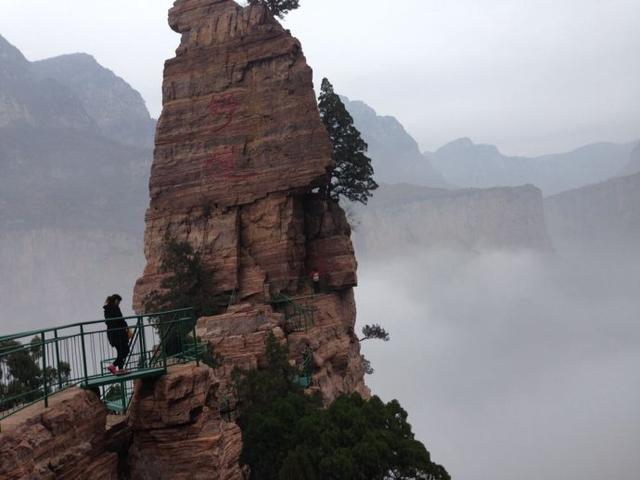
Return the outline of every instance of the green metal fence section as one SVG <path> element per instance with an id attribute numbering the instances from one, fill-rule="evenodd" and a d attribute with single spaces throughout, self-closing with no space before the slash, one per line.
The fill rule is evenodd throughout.
<path id="1" fill-rule="evenodd" d="M 108 409 L 115 413 L 123 413 L 127 410 L 133 391 L 133 383 L 135 379 L 156 377 L 165 374 L 169 365 L 195 361 L 199 361 L 204 349 L 196 337 L 196 318 L 192 308 L 123 318 L 129 327 L 120 329 L 129 339 L 129 352 L 122 375 L 114 375 L 106 369 L 115 361 L 116 350 L 109 343 L 105 321 L 101 320 L 33 331 L 0 337 L 0 420 L 34 403 L 41 402 L 47 407 L 51 396 L 73 386 L 78 386 L 95 391 L 100 394 Z"/>
<path id="2" fill-rule="evenodd" d="M 300 299 L 288 296 L 279 292 L 270 302 L 275 308 L 280 310 L 284 313 L 287 329 L 291 332 L 300 332 L 307 331 L 315 326 L 315 313 L 316 309 L 312 306 L 299 304 Z"/>

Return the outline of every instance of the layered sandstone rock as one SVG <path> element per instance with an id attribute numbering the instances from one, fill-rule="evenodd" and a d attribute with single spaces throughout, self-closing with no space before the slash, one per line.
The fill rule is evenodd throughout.
<path id="1" fill-rule="evenodd" d="M 129 415 L 129 423 L 133 436 L 133 442 L 128 457 L 130 477 L 143 480 L 177 479 L 238 480 L 243 477 L 239 465 L 239 458 L 242 446 L 240 429 L 236 424 L 225 422 L 220 415 L 220 406 L 216 400 L 219 383 L 211 368 L 204 366 L 186 365 L 170 368 L 169 373 L 155 382 L 137 384 Z"/>
<path id="2" fill-rule="evenodd" d="M 0 478 L 8 480 L 17 479 L 69 479 L 88 478 L 88 471 L 91 478 L 97 480 L 116 480 L 118 476 L 118 455 L 107 451 L 106 410 L 95 394 L 79 389 L 71 389 L 52 398 L 49 406 L 46 410 L 41 403 L 35 405 L 5 420 L 2 425 L 3 431 L 0 435 Z"/>
<path id="3" fill-rule="evenodd" d="M 146 295 L 158 289 L 162 279 L 160 263 L 166 237 L 188 242 L 201 254 L 212 280 L 211 294 L 230 293 L 235 303 L 223 314 L 198 320 L 198 337 L 210 344 L 221 365 L 214 370 L 207 367 L 182 367 L 151 385 L 139 384 L 129 416 L 134 441 L 128 457 L 132 478 L 239 478 L 240 430 L 220 417 L 235 407 L 231 374 L 236 367 L 246 370 L 265 366 L 266 342 L 270 334 L 289 348 L 291 363 L 301 364 L 305 358 L 313 357 L 312 390 L 321 392 L 327 403 L 340 394 L 356 391 L 368 396 L 360 347 L 353 331 L 356 315 L 353 289 L 358 280 L 350 227 L 341 208 L 313 192 L 328 181 L 332 166 L 331 145 L 317 108 L 311 73 L 299 44 L 262 6 L 241 7 L 231 0 L 177 0 L 170 12 L 170 25 L 183 36 L 175 58 L 166 63 L 163 91 L 164 106 L 157 130 L 155 155 L 150 182 L 151 203 L 146 216 L 145 251 L 147 266 L 135 289 L 135 308 L 142 311 Z M 313 317 L 302 329 L 291 312 L 301 308 Z M 310 279 L 314 271 L 321 277 L 316 289 Z M 281 300 L 293 297 L 296 305 Z"/>
<path id="4" fill-rule="evenodd" d="M 159 266 L 166 237 L 189 242 L 202 256 L 213 280 L 212 294 L 233 293 L 236 305 L 225 314 L 199 320 L 199 336 L 209 341 L 223 361 L 223 370 L 216 372 L 224 386 L 232 367 L 255 368 L 264 360 L 265 341 L 270 332 L 290 347 L 292 362 L 301 361 L 301 348 L 312 349 L 315 361 L 314 388 L 321 390 L 328 402 L 343 392 L 358 391 L 367 395 L 358 340 L 354 337 L 355 311 L 352 288 L 357 284 L 356 267 L 350 227 L 341 208 L 312 192 L 328 181 L 328 173 L 334 165 L 329 138 L 319 117 L 310 71 L 299 43 L 261 6 L 241 7 L 231 0 L 177 0 L 168 17 L 172 28 L 183 35 L 176 57 L 166 63 L 163 89 L 165 106 L 158 124 L 155 155 L 150 183 L 151 201 L 146 218 L 145 252 L 148 263 L 135 291 L 135 308 L 142 311 L 146 295 L 159 288 L 162 277 Z M 287 327 L 286 306 L 272 302 L 283 293 L 291 297 L 303 296 L 304 309 L 314 310 L 315 323 L 302 332 Z M 311 272 L 319 272 L 321 292 L 312 297 Z"/>
<path id="5" fill-rule="evenodd" d="M 136 290 L 136 308 L 140 307 L 144 295 L 158 286 L 160 249 L 166 234 L 188 240 L 204 254 L 219 291 L 241 290 L 248 295 L 258 291 L 244 288 L 239 281 L 251 276 L 256 284 L 266 279 L 283 287 L 293 287 L 300 276 L 304 259 L 304 219 L 301 195 L 325 181 L 327 172 L 333 165 L 328 137 L 319 118 L 312 82 L 312 73 L 306 62 L 299 43 L 261 6 L 242 8 L 232 0 L 178 0 L 170 12 L 170 25 L 183 36 L 175 58 L 166 62 L 163 92 L 163 111 L 158 124 L 155 155 L 150 182 L 151 204 L 147 213 L 146 252 L 148 264 Z"/>

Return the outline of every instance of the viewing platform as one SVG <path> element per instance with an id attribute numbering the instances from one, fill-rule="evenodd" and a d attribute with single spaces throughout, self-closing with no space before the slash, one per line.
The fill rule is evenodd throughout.
<path id="1" fill-rule="evenodd" d="M 26 332 L 0 337 L 0 422 L 30 406 L 42 401 L 45 408 L 49 406 L 50 398 L 72 387 L 78 387 L 93 391 L 98 395 L 109 411 L 119 414 L 126 412 L 133 394 L 135 380 L 155 378 L 165 375 L 168 366 L 199 361 L 204 351 L 204 346 L 198 342 L 195 330 L 197 320 L 193 308 L 183 309 L 115 319 L 127 322 L 128 328 L 108 329 L 104 320 L 100 320 Z M 108 369 L 114 363 L 116 350 L 109 343 L 108 332 L 112 335 L 116 333 L 127 337 L 129 351 L 122 371 L 115 374 Z"/>

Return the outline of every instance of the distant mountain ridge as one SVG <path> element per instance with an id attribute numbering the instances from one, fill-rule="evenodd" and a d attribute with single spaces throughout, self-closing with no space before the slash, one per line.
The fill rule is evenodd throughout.
<path id="1" fill-rule="evenodd" d="M 96 225 L 95 218 L 102 218 L 102 224 L 110 223 L 109 211 L 118 210 L 118 218 L 114 228 L 141 231 L 141 222 L 147 198 L 146 180 L 151 159 L 154 124 L 139 93 L 88 55 L 77 54 L 31 63 L 13 46 L 0 36 L 0 225 L 23 228 L 50 226 L 83 227 Z"/>
<path id="2" fill-rule="evenodd" d="M 354 119 L 354 123 L 369 146 L 369 155 L 372 159 L 375 172 L 374 178 L 380 183 L 398 183 L 407 182 L 437 188 L 446 188 L 451 186 L 431 164 L 429 159 L 423 156 L 415 139 L 410 136 L 402 125 L 395 117 L 378 115 L 375 110 L 362 101 L 352 101 L 345 97 L 341 97 L 347 109 Z"/>
<path id="3" fill-rule="evenodd" d="M 122 79 L 100 65 L 89 55 L 77 54 L 31 63 L 13 46 L 0 36 L 0 243 L 0 270 L 5 274 L 0 281 L 0 302 L 3 306 L 0 325 L 6 334 L 18 329 L 99 318 L 105 295 L 118 291 L 126 297 L 144 264 L 142 240 L 145 210 L 148 202 L 148 180 L 155 122 L 150 116 L 140 95 Z"/>
<path id="4" fill-rule="evenodd" d="M 70 89 L 80 100 L 85 110 L 94 121 L 101 135 L 123 144 L 147 147 L 152 147 L 155 122 L 150 116 L 142 96 L 121 78 L 102 66 L 90 55 L 79 53 L 52 58 L 32 63 L 32 69 L 40 79 L 52 79 Z"/>
<path id="5" fill-rule="evenodd" d="M 474 188 L 489 188 L 497 186 L 514 186 L 532 183 L 543 190 L 545 196 L 605 180 L 614 177 L 628 162 L 635 143 L 616 144 L 603 142 L 584 146 L 570 152 L 532 157 L 512 157 L 504 155 L 493 145 L 476 144 L 468 138 L 462 138 L 449 143 L 432 153 L 425 153 L 431 160 L 433 166 L 441 172 L 447 181 L 461 187 Z"/>

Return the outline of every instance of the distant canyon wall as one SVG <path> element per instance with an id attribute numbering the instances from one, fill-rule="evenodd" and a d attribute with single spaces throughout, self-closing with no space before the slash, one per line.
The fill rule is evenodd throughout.
<path id="1" fill-rule="evenodd" d="M 140 234 L 103 230 L 42 228 L 25 230 L 0 230 L 0 270 L 3 274 L 0 302 L 3 306 L 2 324 L 0 328 L 1 335 L 43 327 L 99 319 L 102 315 L 102 305 L 107 295 L 118 292 L 128 301 L 131 297 L 130 292 L 144 264 L 142 239 Z"/>
<path id="2" fill-rule="evenodd" d="M 614 178 L 607 181 L 554 195 L 545 199 L 545 206 L 550 232 L 558 243 L 581 245 L 585 247 L 614 248 L 618 246 L 629 247 L 637 250 L 640 243 L 640 172 L 632 175 Z"/>
<path id="3" fill-rule="evenodd" d="M 382 186 L 368 206 L 354 208 L 357 251 L 365 257 L 377 257 L 387 255 L 403 254 L 414 249 L 423 250 L 434 248 L 443 248 L 476 252 L 499 249 L 529 249 L 544 252 L 551 251 L 552 245 L 546 227 L 541 191 L 533 186 L 453 190 L 432 189 L 401 184 L 390 186 Z"/>

